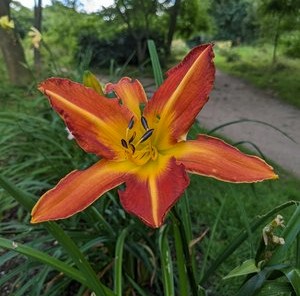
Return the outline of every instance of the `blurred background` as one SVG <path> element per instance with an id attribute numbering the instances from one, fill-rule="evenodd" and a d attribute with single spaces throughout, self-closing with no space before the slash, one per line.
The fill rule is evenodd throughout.
<path id="1" fill-rule="evenodd" d="M 122 75 L 141 79 L 149 96 L 156 90 L 147 45 L 147 39 L 154 39 L 163 70 L 167 70 L 180 61 L 191 48 L 199 44 L 213 42 L 216 55 L 215 60 L 217 71 L 215 87 L 208 103 L 199 115 L 201 126 L 194 124 L 190 136 L 195 138 L 198 133 L 223 134 L 227 141 L 249 153 L 261 156 L 274 166 L 280 177 L 278 181 L 253 184 L 229 184 L 203 177 L 193 176 L 185 197 L 191 204 L 192 237 L 196 239 L 194 249 L 201 276 L 205 275 L 212 262 L 242 229 L 248 229 L 252 219 L 269 211 L 280 204 L 293 200 L 300 200 L 300 149 L 300 0 L 68 0 L 0 0 L 0 173 L 18 188 L 34 195 L 35 200 L 72 170 L 86 168 L 97 160 L 95 156 L 84 153 L 73 140 L 69 139 L 63 123 L 50 107 L 47 100 L 37 89 L 38 82 L 52 76 L 66 77 L 81 82 L 85 70 L 91 70 L 102 82 L 117 81 Z M 161 274 L 158 267 L 159 253 L 154 237 L 157 233 L 151 231 L 122 210 L 118 202 L 117 191 L 112 191 L 94 205 L 104 219 L 95 221 L 86 212 L 59 222 L 86 253 L 94 268 L 108 284 L 112 285 L 115 242 L 123 228 L 133 223 L 138 231 L 132 231 L 126 243 L 133 255 L 126 255 L 130 277 L 126 278 L 126 295 L 133 295 L 137 285 L 154 295 L 162 295 Z M 40 264 L 0 248 L 0 295 L 87 295 L 86 288 Z M 0 188 L 0 236 L 25 243 L 36 249 L 45 250 L 54 257 L 67 260 L 58 243 L 40 226 L 34 227 L 29 223 L 30 213 L 5 191 Z M 244 279 L 224 281 L 223 277 L 247 258 L 254 258 L 262 229 L 257 229 L 227 261 L 214 273 L 201 282 L 210 295 L 234 295 Z M 280 212 L 288 220 L 291 212 Z M 141 250 L 146 241 L 147 251 Z M 131 266 L 139 266 L 138 272 Z"/>
<path id="2" fill-rule="evenodd" d="M 218 53 L 216 62 L 218 67 L 241 76 L 246 76 L 253 80 L 255 84 L 273 89 L 282 94 L 283 83 L 279 81 L 285 74 L 299 71 L 300 45 L 300 31 L 299 0 L 154 0 L 60 0 L 27 0 L 19 1 L 1 0 L 0 16 L 9 16 L 13 27 L 3 25 L 0 34 L 2 54 L 0 58 L 1 72 L 1 81 L 19 85 L 29 85 L 35 79 L 65 72 L 89 67 L 96 71 L 121 68 L 125 65 L 135 66 L 141 71 L 145 71 L 150 62 L 145 40 L 153 38 L 158 48 L 163 66 L 167 66 L 182 57 L 192 47 L 203 42 L 215 42 Z M 288 75 L 289 82 L 299 92 L 300 75 Z M 298 104 L 295 93 L 283 94 L 288 100 Z M 286 87 L 284 92 L 291 92 L 290 87 Z M 281 74 L 276 73 L 279 69 Z"/>

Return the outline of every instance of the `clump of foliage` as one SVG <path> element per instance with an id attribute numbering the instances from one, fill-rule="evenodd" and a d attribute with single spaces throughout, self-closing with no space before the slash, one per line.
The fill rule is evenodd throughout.
<path id="1" fill-rule="evenodd" d="M 87 34 L 83 33 L 78 36 L 78 47 L 76 55 L 79 62 L 83 61 L 86 57 L 86 54 L 90 56 L 88 66 L 92 66 L 93 68 L 110 67 L 112 60 L 119 65 L 129 64 L 138 66 L 139 62 L 136 53 L 136 43 L 134 37 L 126 31 L 121 31 L 112 38 L 100 38 L 93 34 Z M 158 49 L 162 54 L 164 49 L 163 42 L 163 36 L 158 32 L 149 32 L 148 36 L 149 36 L 159 44 Z M 141 41 L 141 45 L 145 61 L 149 56 L 147 49 L 147 39 L 143 38 Z M 138 34 L 137 29 L 134 33 Z"/>

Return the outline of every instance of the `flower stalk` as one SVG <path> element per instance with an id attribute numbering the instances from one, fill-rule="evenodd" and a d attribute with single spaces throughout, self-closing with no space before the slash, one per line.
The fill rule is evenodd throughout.
<path id="1" fill-rule="evenodd" d="M 173 222 L 179 229 L 180 236 L 182 244 L 183 254 L 184 252 L 185 264 L 186 268 L 190 285 L 191 290 L 191 294 L 194 296 L 198 296 L 198 287 L 195 276 L 192 264 L 192 259 L 190 254 L 189 245 L 185 231 L 185 229 L 180 217 L 180 216 L 175 208 L 173 208 L 172 211 L 172 218 Z"/>

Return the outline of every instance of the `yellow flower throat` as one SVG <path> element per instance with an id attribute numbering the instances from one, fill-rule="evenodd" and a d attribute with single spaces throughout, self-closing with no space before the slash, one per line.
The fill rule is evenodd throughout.
<path id="1" fill-rule="evenodd" d="M 145 132 L 137 141 L 137 134 L 134 130 L 134 126 L 135 122 L 133 116 L 131 119 L 126 130 L 126 135 L 125 139 L 121 139 L 121 145 L 123 146 L 125 154 L 125 159 L 129 159 L 138 165 L 142 165 L 146 164 L 150 160 L 156 160 L 158 152 L 156 148 L 152 144 L 150 139 L 155 129 L 150 129 L 147 122 L 146 117 L 142 116 L 140 121 Z"/>

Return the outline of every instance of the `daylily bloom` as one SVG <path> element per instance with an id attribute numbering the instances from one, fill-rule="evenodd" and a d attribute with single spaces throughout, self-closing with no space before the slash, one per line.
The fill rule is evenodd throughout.
<path id="1" fill-rule="evenodd" d="M 110 83 L 105 86 L 105 93 L 115 92 L 116 98 L 110 99 L 89 88 L 66 79 L 51 78 L 41 83 L 39 89 L 47 95 L 53 108 L 59 113 L 78 143 L 86 152 L 96 154 L 102 158 L 96 163 L 84 171 L 75 170 L 62 179 L 55 187 L 44 194 L 32 210 L 32 223 L 66 218 L 85 209 L 106 192 L 119 185 L 125 183 L 125 190 L 119 190 L 120 201 L 126 211 L 139 217 L 143 222 L 152 227 L 159 227 L 170 209 L 176 202 L 189 184 L 188 172 L 210 177 L 229 182 L 255 182 L 278 178 L 271 166 L 258 157 L 244 154 L 237 149 L 214 137 L 200 134 L 195 140 L 186 140 L 186 136 L 197 115 L 207 101 L 213 85 L 215 70 L 212 60 L 214 56 L 211 43 L 194 48 L 181 63 L 167 72 L 167 78 L 149 101 L 140 82 L 126 77 L 115 84 Z"/>

